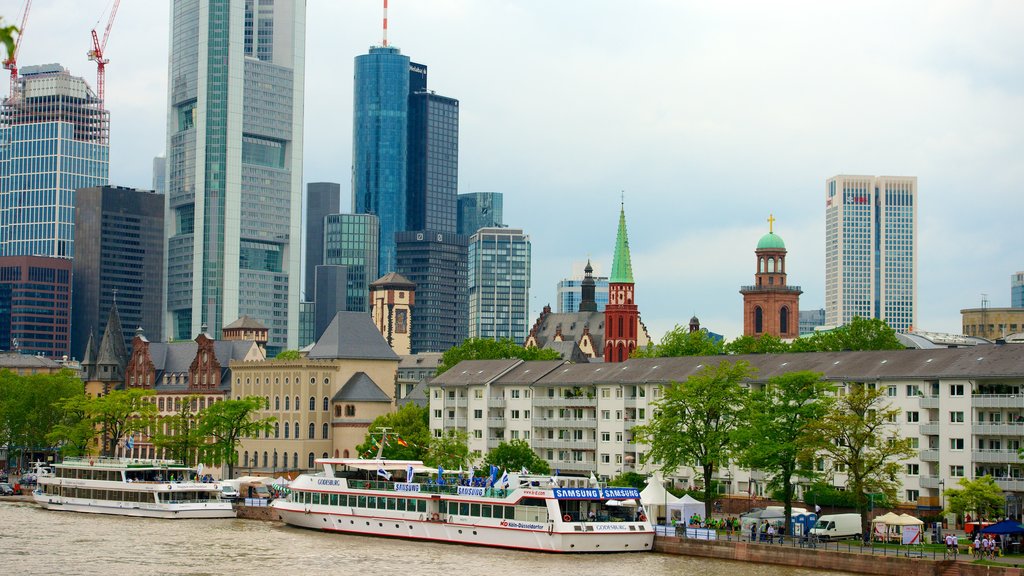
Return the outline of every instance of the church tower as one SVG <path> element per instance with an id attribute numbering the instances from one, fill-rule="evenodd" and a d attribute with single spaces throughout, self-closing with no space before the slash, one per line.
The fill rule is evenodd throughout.
<path id="1" fill-rule="evenodd" d="M 768 220 L 771 229 L 760 240 L 755 251 L 756 263 L 755 284 L 751 286 L 743 286 L 740 291 L 744 300 L 744 335 L 757 337 L 767 334 L 783 339 L 793 339 L 799 337 L 799 297 L 802 292 L 799 286 L 788 286 L 785 261 L 787 252 L 783 240 L 773 232 L 774 217 L 770 216 Z"/>
<path id="2" fill-rule="evenodd" d="M 415 284 L 396 272 L 390 272 L 369 285 L 371 308 L 371 317 L 375 325 L 396 354 L 408 356 L 411 352 L 411 321 L 412 309 L 415 304 Z"/>
<path id="3" fill-rule="evenodd" d="M 624 362 L 637 347 L 639 320 L 639 314 L 634 298 L 634 285 L 624 209 L 624 203 L 621 208 L 611 274 L 609 281 L 609 301 L 605 308 L 604 362 Z"/>

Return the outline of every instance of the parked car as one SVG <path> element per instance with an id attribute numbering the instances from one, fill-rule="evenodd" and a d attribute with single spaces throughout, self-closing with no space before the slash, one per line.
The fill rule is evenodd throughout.
<path id="1" fill-rule="evenodd" d="M 0 483 L 0 496 L 13 496 L 15 493 L 13 488 L 9 483 L 3 482 L 5 483 Z"/>

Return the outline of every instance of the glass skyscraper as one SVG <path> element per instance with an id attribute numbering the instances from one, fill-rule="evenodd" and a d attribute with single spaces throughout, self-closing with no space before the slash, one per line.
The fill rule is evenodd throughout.
<path id="1" fill-rule="evenodd" d="M 324 230 L 323 265 L 339 265 L 347 267 L 347 286 L 346 311 L 370 312 L 369 284 L 382 276 L 378 272 L 378 240 L 380 233 L 378 218 L 370 214 L 330 214 L 324 220 Z"/>
<path id="2" fill-rule="evenodd" d="M 826 326 L 837 326 L 849 323 L 854 316 L 883 319 L 896 331 L 907 331 L 916 326 L 916 280 L 917 260 L 916 229 L 917 177 L 867 176 L 838 175 L 826 181 Z"/>
<path id="3" fill-rule="evenodd" d="M 24 66 L 12 93 L 4 102 L 0 114 L 0 208 L 0 256 L 43 256 L 70 258 L 74 256 L 74 210 L 76 189 L 107 184 L 109 161 L 109 114 L 83 79 L 72 75 L 60 65 Z"/>
<path id="4" fill-rule="evenodd" d="M 408 231 L 397 234 L 397 272 L 416 285 L 415 300 L 412 316 L 411 353 L 442 352 L 462 343 L 468 334 L 467 271 L 467 237 L 452 233 Z"/>
<path id="5" fill-rule="evenodd" d="M 471 235 L 481 228 L 490 227 L 503 227 L 503 194 L 499 192 L 473 192 L 458 195 L 457 200 L 458 221 L 457 228 L 459 234 Z"/>
<path id="6" fill-rule="evenodd" d="M 312 301 L 313 299 L 316 266 L 323 264 L 324 232 L 324 220 L 327 215 L 340 213 L 340 184 L 329 182 L 307 183 L 305 242 L 304 293 L 303 301 Z"/>
<path id="7" fill-rule="evenodd" d="M 578 311 L 581 300 L 583 279 L 582 275 L 577 277 L 562 279 L 557 283 L 556 292 L 556 313 L 574 313 Z M 598 312 L 603 312 L 609 300 L 609 277 L 603 277 L 594 277 L 595 285 L 595 300 Z"/>
<path id="8" fill-rule="evenodd" d="M 411 94 L 409 100 L 409 114 L 406 229 L 439 232 L 456 232 L 457 228 L 459 101 L 454 99 L 442 96 L 426 91 Z"/>
<path id="9" fill-rule="evenodd" d="M 1011 307 L 1020 308 L 1024 308 L 1024 272 L 1017 272 L 1011 276 Z"/>
<path id="10" fill-rule="evenodd" d="M 172 1 L 168 120 L 167 337 L 191 340 L 203 325 L 216 338 L 223 326 L 246 314 L 269 327 L 268 352 L 297 347 L 301 277 L 302 138 L 305 28 L 305 3 L 286 0 L 176 0 Z"/>
<path id="11" fill-rule="evenodd" d="M 481 228 L 469 240 L 468 255 L 469 337 L 495 339 L 510 338 L 517 343 L 523 343 L 528 336 L 530 275 L 531 265 L 531 245 L 529 237 L 521 230 L 508 228 Z"/>

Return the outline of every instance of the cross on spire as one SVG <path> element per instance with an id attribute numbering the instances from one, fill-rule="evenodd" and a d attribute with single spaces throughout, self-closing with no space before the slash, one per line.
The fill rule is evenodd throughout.
<path id="1" fill-rule="evenodd" d="M 773 224 L 776 219 L 774 218 L 772 214 L 771 213 L 769 217 L 767 220 L 770 226 L 770 233 L 773 233 Z"/>

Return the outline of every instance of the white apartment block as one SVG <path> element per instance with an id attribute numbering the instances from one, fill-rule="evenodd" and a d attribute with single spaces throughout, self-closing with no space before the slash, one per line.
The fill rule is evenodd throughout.
<path id="1" fill-rule="evenodd" d="M 775 376 L 804 369 L 821 373 L 839 389 L 860 381 L 884 389 L 891 404 L 901 410 L 894 427 L 913 441 L 919 456 L 905 462 L 899 500 L 935 511 L 940 507 L 943 489 L 955 487 L 961 478 L 976 478 L 990 473 L 1007 494 L 1007 505 L 1018 514 L 1024 488 L 1023 465 L 1017 451 L 1024 436 L 1024 346 L 1010 344 L 938 349 L 739 356 L 727 359 L 748 361 L 758 372 L 748 385 L 756 387 Z M 429 385 L 430 428 L 435 436 L 450 428 L 467 431 L 471 453 L 478 459 L 501 442 L 517 438 L 529 441 L 535 452 L 563 475 L 613 477 L 628 471 L 649 474 L 653 467 L 639 464 L 646 447 L 633 441 L 633 426 L 649 422 L 665 384 L 686 379 L 707 364 L 724 357 L 635 358 L 619 364 L 571 364 L 560 361 L 485 360 L 463 362 L 436 378 Z M 765 474 L 733 467 L 719 471 L 716 476 L 729 493 L 765 495 Z M 678 470 L 672 477 L 681 486 L 701 483 L 692 470 Z M 846 478 L 839 472 L 832 476 L 833 485 L 844 487 Z"/>

